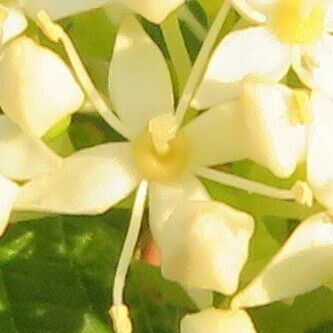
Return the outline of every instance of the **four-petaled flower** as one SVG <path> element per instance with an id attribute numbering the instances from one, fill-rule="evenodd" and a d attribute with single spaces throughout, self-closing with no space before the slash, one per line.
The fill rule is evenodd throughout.
<path id="1" fill-rule="evenodd" d="M 181 333 L 199 333 L 203 332 L 216 333 L 222 332 L 231 333 L 237 332 L 248 333 L 256 332 L 255 327 L 245 309 L 269 304 L 274 302 L 293 298 L 318 288 L 332 277 L 333 271 L 333 219 L 328 213 L 319 213 L 300 223 L 282 247 L 261 272 L 243 289 L 232 298 L 229 309 L 208 308 L 201 312 L 188 315 L 181 321 Z M 178 282 L 191 281 L 191 271 L 202 270 L 201 279 L 195 281 L 194 285 L 223 292 L 223 288 L 218 287 L 210 277 L 214 277 L 218 281 L 223 281 L 225 272 L 220 271 L 221 264 L 226 266 L 226 262 L 232 264 L 233 256 L 225 258 L 219 251 L 221 239 L 221 225 L 223 225 L 223 217 L 210 218 L 206 211 L 205 203 L 195 202 L 190 202 L 173 216 L 169 225 L 173 227 L 173 235 L 166 229 L 169 242 L 168 247 L 164 249 L 167 257 L 176 256 L 183 265 L 178 265 Z M 189 238 L 196 237 L 195 243 L 177 241 L 183 237 L 185 224 L 187 225 Z M 201 260 L 197 260 L 199 248 L 201 254 L 206 257 L 204 266 Z M 208 222 L 210 228 L 206 230 L 203 221 Z M 186 219 L 179 218 L 179 214 L 186 214 Z M 175 244 L 170 240 L 176 238 Z"/>
<path id="2" fill-rule="evenodd" d="M 332 9 L 333 1 L 293 0 L 270 0 L 266 1 L 256 0 L 232 0 L 231 2 L 239 12 L 259 25 L 235 31 L 227 35 L 217 47 L 209 63 L 205 76 L 193 102 L 193 106 L 200 109 L 207 108 L 229 99 L 237 97 L 241 80 L 249 74 L 258 74 L 276 82 L 281 80 L 287 73 L 291 65 L 304 84 L 311 88 L 320 89 L 333 97 L 333 86 L 332 82 L 333 72 L 333 38 L 329 33 L 333 27 Z"/>
<path id="3" fill-rule="evenodd" d="M 110 98 L 119 118 L 115 117 L 98 96 L 82 68 L 71 42 L 60 27 L 52 22 L 46 13 L 39 13 L 39 23 L 44 32 L 53 40 L 63 42 L 75 68 L 80 72 L 79 79 L 100 113 L 108 122 L 126 138 L 129 142 L 114 142 L 79 151 L 66 158 L 61 169 L 50 175 L 33 180 L 24 186 L 16 206 L 17 209 L 45 211 L 68 214 L 101 214 L 125 198 L 138 186 L 129 230 L 115 279 L 114 292 L 114 305 L 110 312 L 117 325 L 129 326 L 128 321 L 118 317 L 127 313 L 123 307 L 122 290 L 127 269 L 138 234 L 147 196 L 149 190 L 149 217 L 151 230 L 159 247 L 163 248 L 165 243 L 164 226 L 179 202 L 190 199 L 208 203 L 219 210 L 219 216 L 225 217 L 219 233 L 227 239 L 220 248 L 225 258 L 233 257 L 233 265 L 230 265 L 224 279 L 216 283 L 224 286 L 225 293 L 233 293 L 236 289 L 241 268 L 247 257 L 248 241 L 254 229 L 253 217 L 220 203 L 211 201 L 208 193 L 197 176 L 208 178 L 253 192 L 289 200 L 296 198 L 291 191 L 276 189 L 231 175 L 228 175 L 208 167 L 237 160 L 243 157 L 244 148 L 237 138 L 242 135 L 242 129 L 234 130 L 235 114 L 232 107 L 226 107 L 223 112 L 206 112 L 182 128 L 174 111 L 173 90 L 169 71 L 161 52 L 132 16 L 124 20 L 119 30 L 110 66 L 109 79 L 109 88 Z M 171 279 L 173 273 L 166 273 Z"/>
<path id="4" fill-rule="evenodd" d="M 248 258 L 249 246 L 254 230 L 254 221 L 251 216 L 212 199 L 198 177 L 203 177 L 251 192 L 312 206 L 313 195 L 332 212 L 333 208 L 333 156 L 330 152 L 333 121 L 333 87 L 332 37 L 327 33 L 332 30 L 332 1 L 288 0 L 261 1 L 253 0 L 230 0 L 237 10 L 251 20 L 262 25 L 230 33 L 217 47 L 192 104 L 199 109 L 213 107 L 183 127 L 183 116 L 174 111 L 173 87 L 168 68 L 161 52 L 132 15 L 125 17 L 119 29 L 109 73 L 109 88 L 110 100 L 117 114 L 112 113 L 91 82 L 70 40 L 61 27 L 50 20 L 44 9 L 55 19 L 114 3 L 109 0 L 67 2 L 60 6 L 48 1 L 20 1 L 22 11 L 37 19 L 40 28 L 52 41 L 63 43 L 78 80 L 86 94 L 102 117 L 125 138 L 123 142 L 114 142 L 79 151 L 64 159 L 58 157 L 40 139 L 55 125 L 78 110 L 83 102 L 83 94 L 73 75 L 59 56 L 26 37 L 17 37 L 28 25 L 21 11 L 0 6 L 1 49 L 0 68 L 0 105 L 5 115 L 0 117 L 0 161 L 7 161 L 0 164 L 0 234 L 5 230 L 11 209 L 44 211 L 67 214 L 100 214 L 126 198 L 137 188 L 130 225 L 115 277 L 111 314 L 116 332 L 131 332 L 127 308 L 123 304 L 123 291 L 126 274 L 137 239 L 148 196 L 150 228 L 162 256 L 161 268 L 164 276 L 183 285 L 202 306 L 212 306 L 211 291 L 216 291 L 232 297 L 230 308 L 224 310 L 211 308 L 184 318 L 181 324 L 182 333 L 209 332 L 256 332 L 251 320 L 245 309 L 293 297 L 317 288 L 331 278 L 333 273 L 333 223 L 330 213 L 317 214 L 300 223 L 280 250 L 249 285 L 237 293 L 241 272 Z M 299 181 L 291 191 L 274 188 L 222 172 L 212 167 L 246 158 L 250 159 L 268 168 L 272 173 L 281 178 L 289 177 L 300 163 L 306 161 L 308 185 Z M 155 23 L 160 23 L 184 0 L 164 1 L 118 0 L 124 5 Z M 292 89 L 278 83 L 287 73 L 291 65 L 301 79 L 312 91 Z M 21 188 L 14 181 L 28 181 Z"/>

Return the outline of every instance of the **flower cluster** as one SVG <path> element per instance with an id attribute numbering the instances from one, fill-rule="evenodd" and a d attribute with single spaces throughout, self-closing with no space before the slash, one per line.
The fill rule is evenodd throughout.
<path id="1" fill-rule="evenodd" d="M 3 112 L 0 119 L 0 233 L 5 230 L 12 210 L 78 215 L 102 214 L 135 192 L 131 221 L 115 275 L 113 290 L 113 302 L 110 311 L 116 333 L 131 333 L 132 326 L 123 297 L 126 276 L 138 238 L 145 209 L 149 211 L 149 227 L 155 243 L 161 254 L 161 271 L 165 278 L 179 283 L 203 311 L 185 317 L 181 323 L 181 333 L 256 332 L 255 327 L 245 309 L 295 297 L 317 288 L 333 277 L 333 157 L 331 146 L 333 139 L 333 41 L 329 32 L 333 30 L 333 1 L 290 0 L 225 0 L 204 40 L 177 104 L 174 97 L 175 87 L 165 57 L 138 20 L 138 14 L 153 23 L 163 25 L 184 0 L 136 0 L 57 1 L 22 1 L 19 7 L 0 7 L 1 48 L 0 53 L 0 106 Z M 311 207 L 314 199 L 322 205 L 322 210 L 299 224 L 282 247 L 261 272 L 244 288 L 239 290 L 241 273 L 248 259 L 250 242 L 257 224 L 252 216 L 214 199 L 203 184 L 202 178 L 255 194 Z M 53 21 L 101 6 L 111 7 L 107 11 L 119 11 L 119 26 L 108 73 L 108 98 L 104 97 L 93 84 L 71 40 L 61 25 Z M 45 143 L 69 125 L 71 115 L 82 110 L 84 102 L 89 103 L 110 126 L 122 136 L 122 141 L 107 143 L 76 151 L 65 157 L 59 156 Z M 266 168 L 279 179 L 289 178 L 301 164 L 306 166 L 306 179 L 301 179 L 289 190 L 273 187 L 226 172 L 224 165 L 248 159 Z M 56 53 L 26 35 L 27 16 L 34 20 L 45 36 L 55 43 L 61 44 L 66 52 L 70 66 Z M 232 5 L 244 17 L 244 23 L 219 40 L 220 32 Z M 229 301 L 220 308 L 213 308 L 213 291 L 228 296 Z M 170 48 L 173 67 L 180 85 L 182 71 Z M 298 78 L 298 86 L 287 84 L 286 76 L 293 72 Z M 200 114 L 189 121 L 183 121 L 191 106 Z"/>

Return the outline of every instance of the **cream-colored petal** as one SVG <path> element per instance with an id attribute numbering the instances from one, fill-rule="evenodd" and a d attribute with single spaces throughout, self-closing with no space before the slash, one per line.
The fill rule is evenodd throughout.
<path id="1" fill-rule="evenodd" d="M 7 8 L 0 4 L 0 45 L 4 44 L 14 38 L 20 34 L 26 29 L 27 25 L 27 21 L 25 17 L 21 11 Z"/>
<path id="2" fill-rule="evenodd" d="M 215 105 L 238 96 L 240 88 L 240 81 L 249 74 L 259 74 L 268 78 L 274 81 L 279 81 L 287 72 L 290 66 L 291 47 L 278 41 L 266 27 L 255 27 L 233 32 L 227 35 L 218 46 L 211 58 L 202 82 L 192 102 L 192 106 L 198 109 L 204 109 Z"/>
<path id="3" fill-rule="evenodd" d="M 209 201 L 182 200 L 178 205 L 169 219 L 165 223 L 161 235 L 160 247 L 162 258 L 162 272 L 165 278 L 176 281 L 192 288 L 199 288 L 217 291 L 224 294 L 231 295 L 237 290 L 241 271 L 248 257 L 249 242 L 254 230 L 254 221 L 251 216 L 219 202 Z"/>
<path id="4" fill-rule="evenodd" d="M 254 326 L 249 315 L 245 311 L 241 310 L 234 310 L 236 311 L 211 308 L 206 310 L 205 310 L 198 313 L 190 314 L 184 317 L 181 322 L 181 333 L 255 333 L 256 331 Z"/>
<path id="5" fill-rule="evenodd" d="M 312 290 L 322 285 L 333 277 L 333 222 L 331 217 L 325 213 L 321 213 L 311 217 L 300 224 L 292 234 L 276 255 L 264 269 L 247 287 L 234 297 L 232 303 L 232 307 L 237 308 L 242 308 L 258 306 L 303 294 Z"/>
<path id="6" fill-rule="evenodd" d="M 8 224 L 11 211 L 17 196 L 19 192 L 19 187 L 14 183 L 0 175 L 0 236 L 2 236 Z"/>
<path id="7" fill-rule="evenodd" d="M 73 15 L 86 11 L 101 7 L 110 3 L 115 0 L 56 0 L 58 1 L 50 0 L 20 0 L 22 8 L 26 14 L 34 18 L 39 11 L 44 10 L 49 14 L 52 19 L 57 20 L 61 18 Z"/>
<path id="8" fill-rule="evenodd" d="M 292 64 L 294 69 L 304 84 L 311 88 L 323 90 L 326 93 L 333 97 L 333 37 L 329 34 L 325 34 L 321 40 L 314 44 L 297 48 L 294 50 Z"/>
<path id="9" fill-rule="evenodd" d="M 63 167 L 57 172 L 52 175 L 35 179 L 29 183 L 23 186 L 21 194 L 17 201 L 16 208 L 22 210 L 29 210 L 44 211 L 67 214 L 97 214 L 102 213 L 125 198 L 133 191 L 140 181 L 140 177 L 136 173 L 131 154 L 132 146 L 128 143 L 110 143 L 76 153 L 64 160 Z"/>
<path id="10" fill-rule="evenodd" d="M 50 50 L 37 44 L 32 40 L 26 37 L 20 37 L 9 44 L 8 48 L 3 52 L 3 56 L 0 62 L 0 105 L 7 116 L 21 127 L 25 131 L 32 136 L 41 137 L 54 125 L 67 116 L 78 110 L 82 103 L 84 97 L 82 92 L 69 69 L 61 58 Z"/>
<path id="11" fill-rule="evenodd" d="M 290 119 L 290 101 L 292 94 L 292 90 L 283 85 L 261 82 L 249 79 L 244 82 L 242 87 L 241 98 L 248 137 L 248 153 L 250 158 L 268 168 L 277 176 L 283 178 L 289 177 L 295 170 L 298 164 L 305 159 L 306 141 L 306 126 L 292 123 Z"/>
<path id="12" fill-rule="evenodd" d="M 149 120 L 163 113 L 173 112 L 173 96 L 172 85 L 169 71 L 160 49 L 156 45 L 145 32 L 138 22 L 134 17 L 129 17 L 123 21 L 119 30 L 110 67 L 109 76 L 109 91 L 111 100 L 120 118 L 131 132 L 133 138 L 137 136 L 148 124 Z"/>
<path id="13" fill-rule="evenodd" d="M 62 160 L 41 141 L 24 134 L 20 128 L 9 120 L 4 116 L 0 116 L 0 174 L 6 177 L 20 181 L 27 180 L 36 177 L 43 176 L 55 171 L 60 167 Z"/>
<path id="14" fill-rule="evenodd" d="M 140 0 L 142 1 L 134 0 L 120 0 L 120 2 L 127 6 L 131 9 L 140 14 L 148 20 L 154 23 L 158 24 L 162 22 L 167 16 L 179 6 L 185 2 L 185 0 Z"/>
<path id="15" fill-rule="evenodd" d="M 202 200 L 208 200 L 210 197 L 207 191 L 199 179 L 194 176 L 187 176 L 175 183 L 165 183 L 151 182 L 149 188 L 149 209 L 150 227 L 153 235 L 158 245 L 160 244 L 161 233 L 163 229 L 165 221 L 168 220 L 176 206 L 180 201 L 185 199 Z"/>
<path id="16" fill-rule="evenodd" d="M 331 0 L 326 0 L 327 8 L 326 6 L 325 19 L 326 19 L 325 22 L 326 30 L 329 32 L 333 32 L 333 1 Z"/>
<path id="17" fill-rule="evenodd" d="M 333 151 L 332 147 L 333 139 L 333 102 L 321 92 L 314 92 L 312 98 L 313 121 L 310 127 L 307 165 L 308 181 L 314 191 L 316 198 L 332 212 L 333 212 Z"/>
<path id="18" fill-rule="evenodd" d="M 265 23 L 267 19 L 267 14 L 271 11 L 272 7 L 276 2 L 276 0 L 231 0 L 232 6 L 238 11 L 240 15 L 252 22 L 257 23 Z"/>
<path id="19" fill-rule="evenodd" d="M 188 124 L 184 129 L 191 142 L 191 152 L 194 165 L 209 166 L 240 160 L 247 157 L 246 143 L 244 133 L 243 114 L 239 103 L 234 101 L 221 104 L 212 108 Z"/>

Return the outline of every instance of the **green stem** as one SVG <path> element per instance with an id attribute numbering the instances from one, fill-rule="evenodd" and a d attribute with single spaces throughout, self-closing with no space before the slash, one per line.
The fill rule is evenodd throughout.
<path id="1" fill-rule="evenodd" d="M 230 4 L 228 0 L 225 0 L 218 13 L 208 33 L 207 37 L 202 46 L 196 61 L 194 65 L 190 76 L 186 84 L 185 88 L 178 105 L 176 112 L 176 116 L 179 126 L 181 124 L 197 88 L 206 68 L 208 60 L 217 40 L 219 36 L 220 31 L 224 24 L 230 10 Z"/>
<path id="2" fill-rule="evenodd" d="M 187 25 L 190 29 L 200 41 L 203 41 L 206 37 L 207 33 L 207 29 L 203 26 L 198 21 L 187 6 L 183 6 L 179 8 L 178 13 L 178 18 L 186 23 Z"/>
<path id="3" fill-rule="evenodd" d="M 173 66 L 175 70 L 177 77 L 178 83 L 178 87 L 180 94 L 184 88 L 190 73 L 192 65 L 186 48 L 179 24 L 179 22 L 176 14 L 172 13 L 167 19 L 162 22 L 161 27 L 163 34 L 164 38 L 166 42 Z"/>

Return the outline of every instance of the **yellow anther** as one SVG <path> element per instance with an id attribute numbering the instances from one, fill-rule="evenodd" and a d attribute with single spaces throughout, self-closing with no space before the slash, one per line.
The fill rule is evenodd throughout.
<path id="1" fill-rule="evenodd" d="M 166 113 L 153 119 L 149 123 L 149 132 L 151 136 L 153 144 L 157 153 L 161 155 L 166 155 L 169 151 L 170 147 L 170 143 L 175 137 L 178 129 L 177 122 L 175 116 L 171 113 Z"/>
<path id="2" fill-rule="evenodd" d="M 302 67 L 306 69 L 307 70 L 312 71 L 320 65 L 319 63 L 314 57 L 306 55 L 303 55 L 301 58 L 301 63 Z"/>
<path id="3" fill-rule="evenodd" d="M 61 26 L 53 22 L 49 15 L 44 11 L 39 11 L 37 14 L 37 18 L 36 22 L 37 24 L 45 35 L 46 36 L 52 41 L 57 43 L 62 37 L 64 33 L 64 32 Z"/>
<path id="4" fill-rule="evenodd" d="M 291 123 L 295 125 L 304 125 L 310 123 L 312 120 L 312 116 L 310 106 L 310 99 L 309 95 L 306 91 L 302 90 L 294 90 L 293 93 L 290 98 L 289 103 L 289 118 Z"/>
<path id="5" fill-rule="evenodd" d="M 114 331 L 117 333 L 131 333 L 132 331 L 132 325 L 131 321 L 129 317 L 129 313 L 128 309 L 126 305 L 120 304 L 122 305 L 113 305 L 109 311 L 109 313 L 112 319 Z"/>
<path id="6" fill-rule="evenodd" d="M 318 1 L 312 0 L 279 0 L 276 5 L 271 22 L 272 28 L 276 35 L 284 42 L 295 44 L 302 44 L 311 43 L 319 39 L 324 31 L 325 15 L 324 8 Z"/>
<path id="7" fill-rule="evenodd" d="M 0 5 L 0 25 L 4 22 L 8 15 L 8 11 L 4 6 Z M 1 25 L 0 27 L 1 29 Z"/>
<path id="8" fill-rule="evenodd" d="M 313 193 L 311 189 L 307 183 L 302 181 L 298 181 L 293 187 L 291 190 L 293 193 L 295 197 L 295 201 L 300 204 L 308 207 L 312 207 L 314 198 Z"/>

